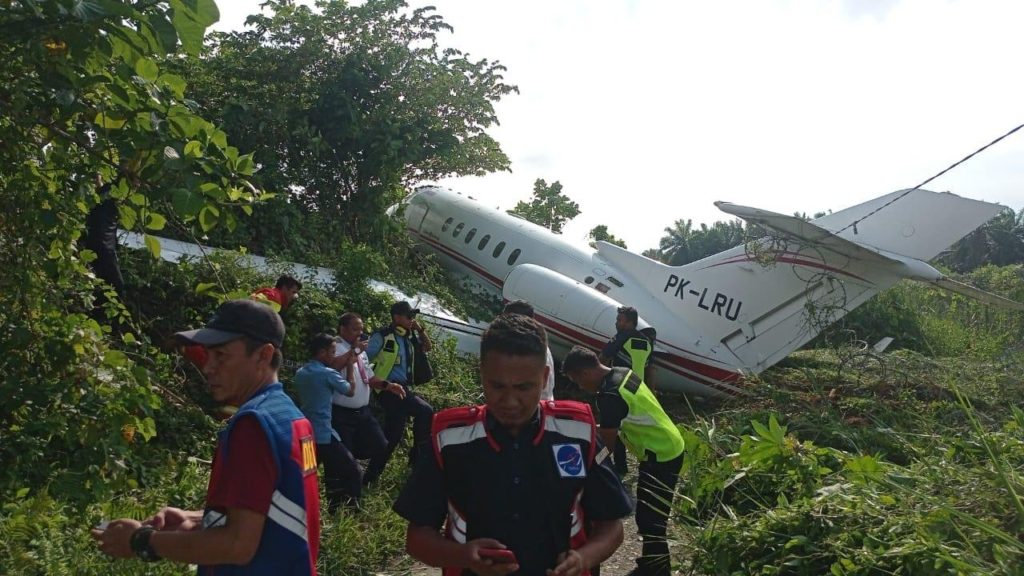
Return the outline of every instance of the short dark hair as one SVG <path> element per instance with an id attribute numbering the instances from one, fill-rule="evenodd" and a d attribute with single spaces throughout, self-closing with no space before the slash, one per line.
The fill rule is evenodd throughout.
<path id="1" fill-rule="evenodd" d="M 573 347 L 562 361 L 562 373 L 567 374 L 590 368 L 596 368 L 600 363 L 598 356 L 591 350 L 578 345 Z"/>
<path id="2" fill-rule="evenodd" d="M 338 322 L 338 327 L 347 327 L 352 321 L 363 318 L 360 315 L 354 312 L 345 312 L 340 318 Z"/>
<path id="3" fill-rule="evenodd" d="M 322 333 L 318 333 L 309 340 L 308 345 L 308 350 L 311 356 L 314 356 L 334 343 L 334 338 L 328 334 Z"/>
<path id="4" fill-rule="evenodd" d="M 242 339 L 245 345 L 246 353 L 250 355 L 252 354 L 261 347 L 267 344 L 273 345 L 272 343 L 263 341 L 247 336 L 242 336 Z M 283 361 L 283 355 L 280 349 L 275 346 L 273 356 L 271 360 L 271 368 L 275 370 L 279 369 Z"/>
<path id="5" fill-rule="evenodd" d="M 531 317 L 518 314 L 503 314 L 496 317 L 482 335 L 480 346 L 480 357 L 482 361 L 491 352 L 498 352 L 515 356 L 535 356 L 546 359 L 547 349 L 547 339 L 545 330 Z"/>
<path id="6" fill-rule="evenodd" d="M 274 287 L 278 289 L 287 288 L 295 288 L 299 290 L 303 289 L 302 288 L 302 283 L 295 278 L 289 275 L 281 275 L 278 279 Z"/>
<path id="7" fill-rule="evenodd" d="M 638 311 L 634 307 L 626 306 L 622 306 L 617 309 L 617 313 L 626 317 L 632 324 L 636 325 L 638 322 Z"/>
<path id="8" fill-rule="evenodd" d="M 517 300 L 506 303 L 502 312 L 504 314 L 518 314 L 526 316 L 533 317 L 535 313 L 533 305 L 524 300 Z"/>

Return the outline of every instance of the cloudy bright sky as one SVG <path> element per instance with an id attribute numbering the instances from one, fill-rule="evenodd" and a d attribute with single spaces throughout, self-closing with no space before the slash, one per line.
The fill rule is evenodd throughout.
<path id="1" fill-rule="evenodd" d="M 656 246 L 664 228 L 679 218 L 708 223 L 728 218 L 711 204 L 723 200 L 784 213 L 836 210 L 917 184 L 1024 121 L 1024 77 L 1020 73 L 1024 42 L 1024 2 L 1009 0 L 758 0 L 729 2 L 649 0 L 410 0 L 411 6 L 432 5 L 455 30 L 442 41 L 475 57 L 497 60 L 507 67 L 506 80 L 520 88 L 496 106 L 501 125 L 490 131 L 512 160 L 512 173 L 444 180 L 440 183 L 504 210 L 529 197 L 535 178 L 561 182 L 565 193 L 580 204 L 583 213 L 565 228 L 565 236 L 581 240 L 596 224 L 606 224 L 636 252 Z M 1024 207 L 1024 134 L 1023 130 L 926 187 L 1020 208 Z M 240 29 L 247 13 L 258 10 L 259 0 L 221 0 L 222 29 Z"/>

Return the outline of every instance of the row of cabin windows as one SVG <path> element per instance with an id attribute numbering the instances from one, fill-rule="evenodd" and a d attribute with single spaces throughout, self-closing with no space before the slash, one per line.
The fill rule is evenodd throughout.
<path id="1" fill-rule="evenodd" d="M 516 262 L 521 253 L 521 249 L 514 249 L 509 255 L 507 259 L 507 264 L 511 266 Z M 505 242 L 501 240 L 495 247 L 492 253 L 493 258 L 498 258 L 502 253 L 506 246 Z M 487 245 L 492 237 L 486 233 L 480 240 L 477 246 L 478 250 L 482 251 Z M 464 239 L 464 243 L 468 244 L 473 240 L 477 232 L 477 228 L 472 228 L 467 233 Z M 453 229 L 453 237 L 458 239 L 465 226 L 465 222 L 461 222 Z M 454 222 L 454 218 L 450 217 L 443 223 L 441 231 L 445 233 Z"/>

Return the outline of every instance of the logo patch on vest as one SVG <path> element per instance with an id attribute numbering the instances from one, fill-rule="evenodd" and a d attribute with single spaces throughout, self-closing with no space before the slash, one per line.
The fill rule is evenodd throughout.
<path id="1" fill-rule="evenodd" d="M 586 472 L 582 452 L 579 444 L 557 444 L 552 446 L 555 460 L 560 476 L 564 478 L 582 478 L 586 476 Z"/>
<path id="2" fill-rule="evenodd" d="M 312 436 L 301 437 L 300 441 L 302 456 L 302 471 L 304 477 L 316 472 L 317 467 L 316 453 L 314 439 Z"/>

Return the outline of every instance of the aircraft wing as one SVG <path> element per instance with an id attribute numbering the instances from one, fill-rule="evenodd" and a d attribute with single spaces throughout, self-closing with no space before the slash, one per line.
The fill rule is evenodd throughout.
<path id="1" fill-rule="evenodd" d="M 461 353 L 474 354 L 479 353 L 479 338 L 487 325 L 476 321 L 462 319 L 446 308 L 432 295 L 424 293 L 409 295 L 393 285 L 371 279 L 366 283 L 375 291 L 386 293 L 396 300 L 407 300 L 420 310 L 424 321 L 435 326 L 444 333 L 455 338 L 457 350 Z M 187 258 L 202 258 L 205 254 L 224 251 L 216 248 L 165 238 L 158 238 L 161 245 L 161 259 L 174 263 Z M 334 283 L 334 272 L 330 269 L 289 262 L 279 262 L 274 264 L 293 270 L 295 275 L 306 281 L 325 287 Z M 145 249 L 144 235 L 121 230 L 118 235 L 120 244 L 135 249 Z M 273 267 L 263 256 L 244 254 L 240 256 L 240 263 L 248 267 L 266 271 Z"/>
<path id="2" fill-rule="evenodd" d="M 987 304 L 993 305 L 1020 311 L 1024 311 L 1024 304 L 977 288 L 951 279 L 946 276 L 937 280 L 931 281 L 931 283 L 946 290 L 976 299 Z"/>

